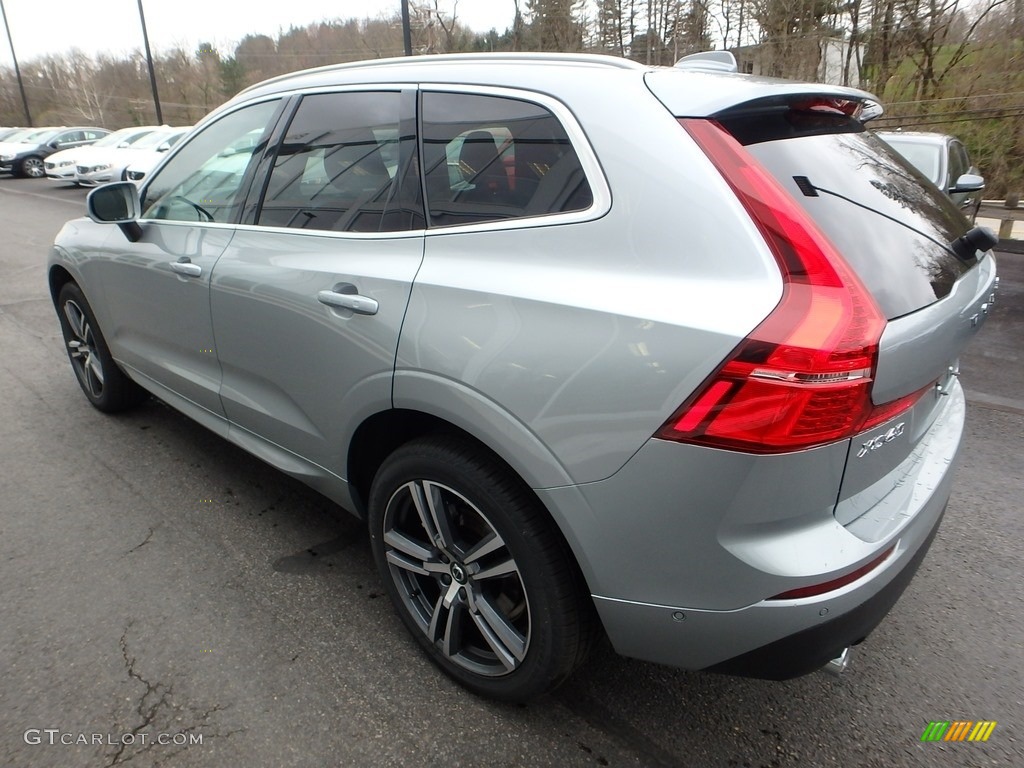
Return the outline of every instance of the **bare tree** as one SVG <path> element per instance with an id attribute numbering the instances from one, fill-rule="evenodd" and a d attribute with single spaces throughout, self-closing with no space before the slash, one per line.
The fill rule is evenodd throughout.
<path id="1" fill-rule="evenodd" d="M 901 12 L 903 26 L 912 45 L 908 47 L 907 55 L 916 67 L 917 74 L 918 98 L 924 100 L 936 98 L 946 77 L 961 63 L 970 50 L 976 28 L 996 9 L 1008 0 L 986 0 L 980 5 L 974 5 L 975 16 L 972 21 L 966 22 L 961 0 L 897 0 L 897 7 Z M 956 33 L 957 24 L 961 26 L 960 32 Z"/>

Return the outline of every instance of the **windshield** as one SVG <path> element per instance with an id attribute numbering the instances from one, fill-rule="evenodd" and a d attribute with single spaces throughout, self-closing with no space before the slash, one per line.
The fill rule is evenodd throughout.
<path id="1" fill-rule="evenodd" d="M 19 143 L 34 144 L 43 144 L 50 140 L 53 136 L 57 135 L 58 131 L 53 129 L 44 129 L 42 130 L 34 129 L 17 140 Z"/>
<path id="2" fill-rule="evenodd" d="M 878 135 L 880 138 L 895 149 L 906 159 L 934 183 L 939 186 L 940 181 L 942 146 L 889 136 Z"/>
<path id="3" fill-rule="evenodd" d="M 38 131 L 35 129 L 20 129 L 10 134 L 6 139 L 2 141 L 10 143 L 17 143 L 23 140 L 30 135 Z"/>
<path id="4" fill-rule="evenodd" d="M 164 142 L 168 140 L 172 133 L 171 131 L 161 130 L 157 130 L 142 137 L 131 143 L 133 149 L 151 149 L 155 148 Z"/>
<path id="5" fill-rule="evenodd" d="M 93 144 L 94 147 L 115 147 L 123 143 L 133 144 L 143 137 L 148 135 L 153 132 L 153 129 L 143 129 L 136 127 L 119 130 L 104 137 Z"/>

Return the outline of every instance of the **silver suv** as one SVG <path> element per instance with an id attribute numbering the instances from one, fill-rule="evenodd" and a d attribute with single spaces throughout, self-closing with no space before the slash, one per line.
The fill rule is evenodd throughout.
<path id="1" fill-rule="evenodd" d="M 87 399 L 102 411 L 121 411 L 150 393 L 366 520 L 382 580 L 404 624 L 435 663 L 471 690 L 510 701 L 536 696 L 569 676 L 601 633 L 624 655 L 689 668 L 784 680 L 819 668 L 865 638 L 896 601 L 924 556 L 947 504 L 965 422 L 956 360 L 992 305 L 996 276 L 989 238 L 862 124 L 881 107 L 863 91 L 722 73 L 702 57 L 665 69 L 600 56 L 525 54 L 409 58 L 323 68 L 275 79 L 246 90 L 205 119 L 142 184 L 114 183 L 91 192 L 87 218 L 67 223 L 52 249 L 47 273 L 71 363 Z"/>
<path id="2" fill-rule="evenodd" d="M 985 183 L 978 168 L 973 164 L 963 143 L 955 137 L 945 134 L 926 132 L 894 132 L 878 131 L 877 135 L 901 154 L 931 182 L 947 193 L 962 210 L 974 219 L 980 207 Z"/>

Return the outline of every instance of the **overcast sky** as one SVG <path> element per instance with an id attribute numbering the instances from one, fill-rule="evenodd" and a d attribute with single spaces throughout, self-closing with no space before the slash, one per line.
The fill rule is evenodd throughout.
<path id="1" fill-rule="evenodd" d="M 224 56 L 231 54 L 236 43 L 249 32 L 275 35 L 281 30 L 323 20 L 374 17 L 399 12 L 400 0 L 233 0 L 142 0 L 151 46 L 158 51 L 180 44 L 189 49 L 204 41 L 212 42 Z M 101 51 L 120 53 L 143 47 L 137 0 L 3 0 L 16 54 L 20 63 L 48 53 L 61 53 L 75 46 L 92 55 Z M 501 31 L 511 25 L 514 13 L 514 0 L 458 0 L 457 17 L 466 27 L 483 32 L 493 27 Z M 0 64 L 11 65 L 10 46 L 0 26 Z M 439 7 L 450 14 L 456 0 L 439 0 Z"/>

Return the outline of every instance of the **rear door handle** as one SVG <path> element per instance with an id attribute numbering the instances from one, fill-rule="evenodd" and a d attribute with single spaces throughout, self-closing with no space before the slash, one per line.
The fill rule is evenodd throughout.
<path id="1" fill-rule="evenodd" d="M 357 294 L 355 286 L 350 284 L 342 284 L 335 286 L 335 290 L 328 290 L 320 291 L 317 297 L 319 302 L 332 307 L 347 309 L 359 314 L 368 315 L 375 315 L 378 311 L 379 305 L 377 301 L 371 298 Z"/>
<path id="2" fill-rule="evenodd" d="M 172 270 L 179 274 L 191 277 L 199 277 L 202 273 L 202 268 L 198 265 L 194 264 L 186 257 L 182 257 L 180 261 L 171 262 L 171 266 Z"/>

